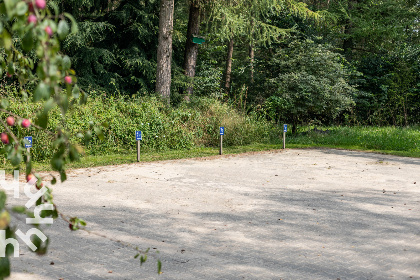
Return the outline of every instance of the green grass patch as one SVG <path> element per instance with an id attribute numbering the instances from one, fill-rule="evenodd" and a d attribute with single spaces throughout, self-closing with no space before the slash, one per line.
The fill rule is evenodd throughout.
<path id="1" fill-rule="evenodd" d="M 308 132 L 310 128 L 305 127 L 300 129 L 298 135 L 294 136 L 289 133 L 287 134 L 286 149 L 315 148 L 331 148 L 362 151 L 410 157 L 416 157 L 420 158 L 420 131 L 419 127 L 402 128 L 394 127 L 325 127 L 321 129 L 329 133 L 321 133 L 312 131 Z M 141 162 L 145 162 L 177 159 L 207 157 L 215 156 L 219 155 L 219 150 L 217 146 L 210 147 L 200 146 L 189 149 L 158 151 L 147 151 L 141 153 Z M 127 151 L 102 155 L 98 154 L 94 155 L 87 155 L 81 158 L 79 162 L 69 164 L 67 168 L 82 168 L 98 166 L 125 164 L 133 163 L 137 162 L 135 145 Z M 278 138 L 273 139 L 265 143 L 255 143 L 246 145 L 230 146 L 224 146 L 223 151 L 224 155 L 274 150 L 283 149 L 282 139 Z M 43 171 L 50 170 L 48 162 L 35 163 L 35 168 L 39 171 Z"/>
<path id="2" fill-rule="evenodd" d="M 338 126 L 334 127 L 325 127 L 321 129 L 325 133 L 315 132 L 307 127 L 300 129 L 298 135 L 289 137 L 288 138 L 289 147 L 324 147 L 344 149 L 368 151 L 401 156 L 420 157 L 420 130 L 419 126 L 407 127 L 359 127 Z"/>

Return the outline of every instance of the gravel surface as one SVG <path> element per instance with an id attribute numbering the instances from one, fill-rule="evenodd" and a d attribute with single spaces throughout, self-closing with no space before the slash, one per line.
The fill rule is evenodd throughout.
<path id="1" fill-rule="evenodd" d="M 323 279 L 420 279 L 420 159 L 329 149 L 278 151 L 196 159 L 155 162 L 72 170 L 67 181 L 54 187 L 55 201 L 63 213 L 85 219 L 92 234 L 84 231 L 70 232 L 65 221 L 56 220 L 53 225 L 42 231 L 51 238 L 48 255 L 40 257 L 33 254 L 21 241 L 20 258 L 12 258 L 12 280 L 29 279 L 184 279 Z M 147 262 L 140 267 L 139 260 L 133 258 L 136 253 L 127 243 L 142 249 L 151 248 Z M 157 262 L 155 256 L 161 260 L 163 273 L 157 276 Z M 17 226 L 24 232 L 29 228 L 23 222 Z"/>

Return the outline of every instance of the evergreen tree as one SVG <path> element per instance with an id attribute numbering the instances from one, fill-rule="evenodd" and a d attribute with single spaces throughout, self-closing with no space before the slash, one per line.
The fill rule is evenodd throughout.
<path id="1" fill-rule="evenodd" d="M 106 0 L 86 1 L 71 0 L 62 2 L 59 6 L 65 11 L 74 12 L 79 23 L 80 32 L 69 37 L 63 44 L 63 50 L 71 57 L 75 67 L 78 71 L 79 81 L 84 88 L 101 89 L 113 94 L 129 94 L 153 92 L 155 76 L 158 26 L 158 1 L 152 0 L 137 1 L 133 0 L 110 1 Z"/>

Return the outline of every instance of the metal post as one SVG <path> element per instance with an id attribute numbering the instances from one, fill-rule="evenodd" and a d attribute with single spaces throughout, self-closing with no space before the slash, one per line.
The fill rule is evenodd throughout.
<path id="1" fill-rule="evenodd" d="M 30 148 L 27 148 L 27 162 L 31 161 L 30 160 Z"/>
<path id="2" fill-rule="evenodd" d="M 287 124 L 284 124 L 283 127 L 283 149 L 285 149 L 286 143 L 286 136 L 287 128 Z"/>
<path id="3" fill-rule="evenodd" d="M 286 140 L 285 142 L 286 136 L 286 132 L 283 131 L 283 149 L 285 149 L 285 148 Z"/>
<path id="4" fill-rule="evenodd" d="M 223 135 L 220 135 L 220 146 L 219 155 L 222 155 L 223 141 Z"/>
<path id="5" fill-rule="evenodd" d="M 137 140 L 137 162 L 140 162 L 140 140 Z"/>

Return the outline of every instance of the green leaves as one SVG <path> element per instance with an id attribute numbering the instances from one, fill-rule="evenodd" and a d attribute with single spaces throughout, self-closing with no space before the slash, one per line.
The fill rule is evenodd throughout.
<path id="1" fill-rule="evenodd" d="M 19 16 L 23 16 L 28 11 L 28 7 L 26 3 L 22 1 L 19 1 L 16 6 L 15 8 L 16 10 L 16 14 Z"/>
<path id="2" fill-rule="evenodd" d="M 78 33 L 79 29 L 78 30 L 78 25 L 75 19 L 72 15 L 68 13 L 64 13 L 65 16 L 70 19 L 71 23 L 71 33 L 74 34 Z"/>
<path id="3" fill-rule="evenodd" d="M 32 30 L 29 30 L 22 39 L 22 49 L 27 52 L 31 51 L 34 45 L 34 39 Z"/>
<path id="4" fill-rule="evenodd" d="M 6 277 L 10 276 L 10 266 L 9 257 L 2 257 L 4 258 L 0 258 L 0 279 L 4 279 Z"/>
<path id="5" fill-rule="evenodd" d="M 70 56 L 64 55 L 62 59 L 62 67 L 63 71 L 66 71 L 70 69 L 71 65 L 71 61 L 69 57 Z"/>
<path id="6" fill-rule="evenodd" d="M 64 40 L 69 33 L 70 32 L 68 24 L 65 20 L 60 20 L 60 21 L 57 28 L 57 33 L 60 39 L 60 40 Z"/>
<path id="7" fill-rule="evenodd" d="M 50 89 L 49 85 L 44 82 L 40 82 L 42 83 L 39 83 L 35 90 L 33 98 L 34 102 L 36 102 L 42 99 L 48 99 L 50 95 Z"/>
<path id="8" fill-rule="evenodd" d="M 0 210 L 1 212 L 4 208 L 6 203 L 7 196 L 4 191 L 0 191 Z"/>

